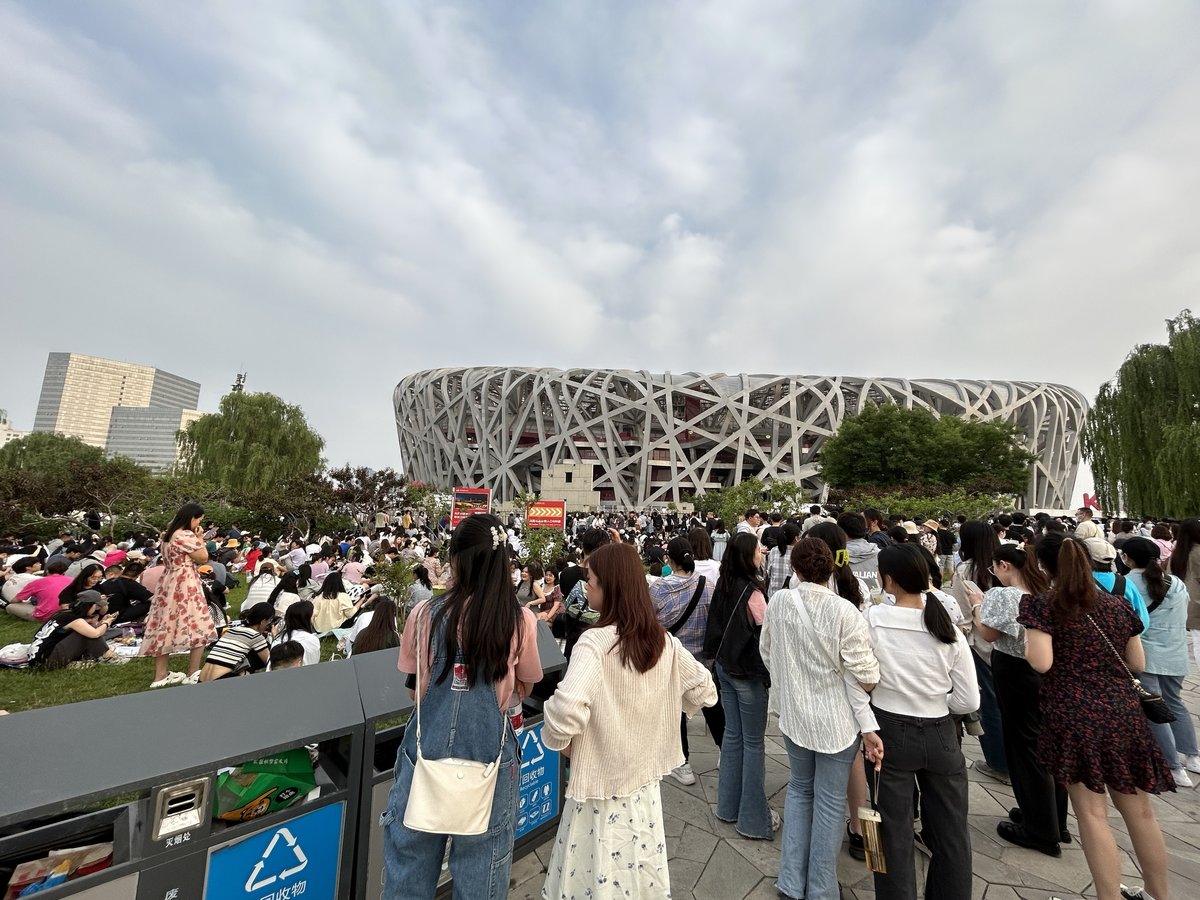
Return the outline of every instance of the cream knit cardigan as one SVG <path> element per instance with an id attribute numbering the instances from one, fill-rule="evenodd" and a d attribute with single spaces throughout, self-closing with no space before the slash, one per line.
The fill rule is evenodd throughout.
<path id="1" fill-rule="evenodd" d="M 586 630 L 575 646 L 566 675 L 544 707 L 543 741 L 548 748 L 560 750 L 572 746 L 571 769 L 566 796 L 575 800 L 627 797 L 684 762 L 679 734 L 681 711 L 693 716 L 700 708 L 716 705 L 718 694 L 711 674 L 670 634 L 658 663 L 644 674 L 621 665 L 615 625 Z"/>

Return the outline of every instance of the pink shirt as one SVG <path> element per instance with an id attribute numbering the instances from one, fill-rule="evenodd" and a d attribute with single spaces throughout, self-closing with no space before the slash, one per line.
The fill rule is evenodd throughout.
<path id="1" fill-rule="evenodd" d="M 751 595 L 747 602 L 747 611 L 752 624 L 757 626 L 761 626 L 764 620 L 766 609 L 766 599 L 761 591 L 755 590 Z"/>
<path id="2" fill-rule="evenodd" d="M 30 599 L 37 604 L 34 613 L 35 619 L 42 621 L 46 620 L 59 611 L 60 605 L 59 595 L 64 588 L 72 583 L 73 579 L 66 575 L 55 575 L 51 574 L 39 577 L 30 582 L 18 592 L 13 602 L 24 602 Z"/>
<path id="3" fill-rule="evenodd" d="M 502 711 L 507 709 L 518 680 L 527 683 L 536 683 L 542 679 L 543 672 L 537 645 L 537 619 L 528 609 L 522 608 L 520 633 L 515 634 L 511 645 L 508 671 L 496 684 L 497 706 Z M 406 627 L 401 637 L 398 670 L 407 674 L 417 673 L 416 642 L 415 634 L 419 629 L 426 637 L 428 633 L 428 600 L 417 605 L 409 616 L 406 625 L 421 621 L 419 627 Z M 422 697 L 429 681 L 430 657 L 429 652 L 422 650 L 422 672 L 418 674 L 418 688 Z"/>

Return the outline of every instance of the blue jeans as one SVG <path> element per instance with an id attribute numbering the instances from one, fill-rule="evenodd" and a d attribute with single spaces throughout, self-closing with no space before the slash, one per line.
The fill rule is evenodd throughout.
<path id="1" fill-rule="evenodd" d="M 732 677 L 717 663 L 721 702 L 726 718 L 725 731 L 721 749 L 721 766 L 718 779 L 717 817 L 723 821 L 735 823 L 735 829 L 746 838 L 773 839 L 770 813 L 765 792 L 765 735 L 768 689 L 762 682 Z"/>
<path id="2" fill-rule="evenodd" d="M 973 649 L 972 654 L 977 676 L 981 699 L 980 718 L 984 733 L 979 740 L 987 765 L 997 771 L 1008 774 L 1008 765 L 1004 745 L 1003 727 L 991 669 Z"/>
<path id="3" fill-rule="evenodd" d="M 808 900 L 838 900 L 837 858 L 842 841 L 845 806 L 850 769 L 859 746 L 858 737 L 844 750 L 834 753 L 821 753 L 798 746 L 785 735 L 784 742 L 789 756 L 790 776 L 785 805 L 779 876 L 775 885 L 778 891 L 790 897 Z"/>
<path id="4" fill-rule="evenodd" d="M 1167 706 L 1176 716 L 1175 722 L 1164 724 L 1150 723 L 1151 729 L 1170 768 L 1180 767 L 1183 763 L 1179 757 L 1199 754 L 1196 735 L 1190 714 L 1181 699 L 1183 676 L 1171 676 L 1144 672 L 1138 677 L 1146 689 L 1162 696 Z"/>

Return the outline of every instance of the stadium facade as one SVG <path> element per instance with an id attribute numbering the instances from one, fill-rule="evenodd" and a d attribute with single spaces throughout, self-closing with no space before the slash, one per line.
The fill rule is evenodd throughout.
<path id="1" fill-rule="evenodd" d="M 500 502 L 511 501 L 520 490 L 539 491 L 542 474 L 564 464 L 590 464 L 598 500 L 624 507 L 663 505 L 700 490 L 730 486 L 750 477 L 794 480 L 819 497 L 824 487 L 819 474 L 820 451 L 826 439 L 867 403 L 891 403 L 969 419 L 1010 421 L 1019 426 L 1029 450 L 1037 455 L 1024 503 L 1034 508 L 1068 507 L 1080 460 L 1080 436 L 1088 408 L 1084 396 L 1069 387 L 1043 383 L 804 376 L 651 373 L 647 371 L 478 367 L 425 370 L 405 377 L 395 389 L 394 402 L 402 460 L 410 477 L 439 485 L 488 486 Z"/>

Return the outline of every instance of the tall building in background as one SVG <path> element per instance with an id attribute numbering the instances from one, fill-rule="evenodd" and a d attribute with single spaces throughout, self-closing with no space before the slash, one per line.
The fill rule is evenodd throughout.
<path id="1" fill-rule="evenodd" d="M 49 353 L 33 428 L 34 432 L 51 432 L 77 437 L 86 443 L 104 449 L 109 456 L 124 455 L 156 471 L 168 470 L 177 460 L 175 433 L 197 416 L 200 384 L 156 368 L 73 353 Z"/>
<path id="2" fill-rule="evenodd" d="M 28 432 L 17 431 L 13 429 L 9 420 L 6 410 L 0 409 L 0 448 L 10 442 L 26 436 Z"/>

